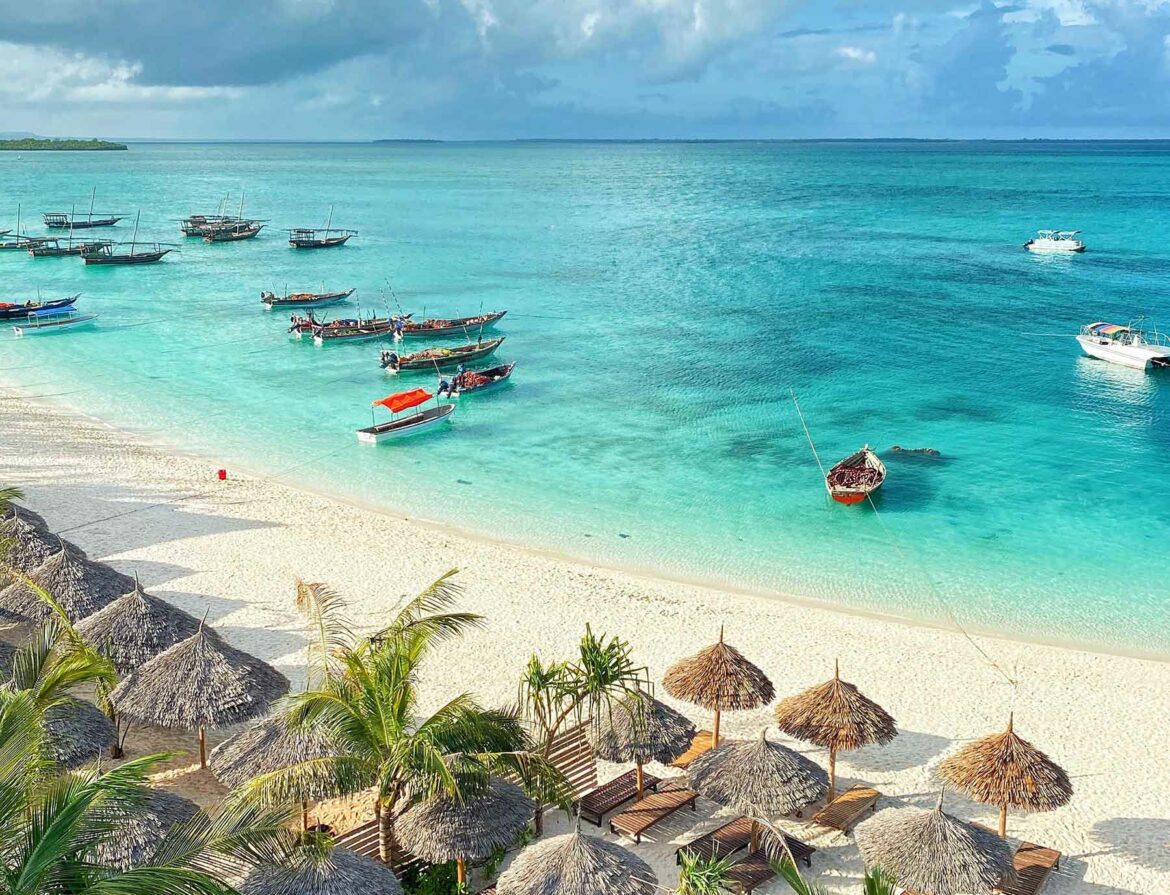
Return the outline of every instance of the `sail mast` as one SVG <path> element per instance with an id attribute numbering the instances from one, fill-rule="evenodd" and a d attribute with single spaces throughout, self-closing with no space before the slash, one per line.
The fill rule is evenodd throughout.
<path id="1" fill-rule="evenodd" d="M 96 199 L 96 185 L 91 192 L 91 201 L 89 209 L 88 221 L 92 223 L 92 219 L 95 197 Z"/>
<path id="2" fill-rule="evenodd" d="M 331 230 L 331 221 L 334 207 L 331 203 L 327 219 L 327 225 L 325 229 L 326 237 L 327 237 Z"/>
<path id="3" fill-rule="evenodd" d="M 134 252 L 139 224 L 140 214 L 140 209 L 136 215 L 136 220 L 134 230 L 132 237 L 130 256 L 134 256 Z"/>
<path id="4" fill-rule="evenodd" d="M 68 247 L 72 248 L 72 241 L 73 227 L 75 216 L 75 202 L 71 209 L 69 225 L 69 230 Z"/>

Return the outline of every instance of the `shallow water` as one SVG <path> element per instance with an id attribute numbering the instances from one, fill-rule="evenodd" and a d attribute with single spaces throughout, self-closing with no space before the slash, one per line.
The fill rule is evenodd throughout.
<path id="1" fill-rule="evenodd" d="M 26 231 L 40 233 L 39 211 L 84 204 L 96 184 L 99 210 L 142 211 L 142 238 L 179 241 L 176 219 L 247 191 L 246 213 L 273 220 L 258 240 L 220 246 L 189 239 L 162 264 L 141 268 L 87 268 L 79 261 L 0 253 L 5 298 L 83 291 L 81 307 L 101 314 L 93 331 L 17 340 L 0 333 L 0 383 L 62 400 L 115 424 L 305 484 L 512 540 L 599 560 L 940 622 L 952 614 L 975 628 L 1170 654 L 1170 619 L 1163 571 L 1170 545 L 1170 376 L 1146 375 L 1082 358 L 1071 336 L 1083 322 L 1166 316 L 1170 250 L 1163 223 L 1170 192 L 1170 144 L 791 144 L 143 145 L 122 153 L 0 155 L 0 228 L 14 226 L 17 201 L 25 208 Z M 353 429 L 369 423 L 370 400 L 435 377 L 388 377 L 377 368 L 378 344 L 318 347 L 286 337 L 287 315 L 261 311 L 258 292 L 353 287 L 364 311 L 388 306 L 441 316 L 507 308 L 500 359 L 518 361 L 513 386 L 462 400 L 447 431 L 375 448 L 356 444 Z M 868 442 L 880 451 L 891 472 L 876 510 L 830 505 L 789 394 L 794 389 L 826 465 Z M 332 202 L 335 225 L 362 231 L 346 248 L 304 253 L 288 248 L 279 227 L 321 225 Z M 1037 227 L 1080 227 L 1091 251 L 1076 258 L 1034 258 L 1020 247 Z M 893 444 L 941 450 L 940 459 L 890 453 Z"/>

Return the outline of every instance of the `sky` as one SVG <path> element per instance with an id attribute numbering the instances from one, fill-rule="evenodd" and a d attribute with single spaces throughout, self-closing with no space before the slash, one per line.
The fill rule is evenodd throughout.
<path id="1" fill-rule="evenodd" d="M 1170 138 L 1170 0 L 835 0 L 162 0 L 0 0 L 0 132 L 30 131 L 42 135 L 177 139 L 739 139 L 916 137 L 925 138 Z"/>

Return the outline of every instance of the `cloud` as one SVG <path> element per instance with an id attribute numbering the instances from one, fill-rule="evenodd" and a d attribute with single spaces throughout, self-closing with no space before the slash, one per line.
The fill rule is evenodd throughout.
<path id="1" fill-rule="evenodd" d="M 839 46 L 836 51 L 839 56 L 845 59 L 866 64 L 872 64 L 877 61 L 877 55 L 874 51 L 853 46 Z"/>

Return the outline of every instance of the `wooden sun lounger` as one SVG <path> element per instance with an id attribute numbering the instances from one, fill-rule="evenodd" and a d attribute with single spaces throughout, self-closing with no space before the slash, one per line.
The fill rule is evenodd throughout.
<path id="1" fill-rule="evenodd" d="M 691 852 L 703 858 L 721 858 L 734 853 L 750 845 L 752 821 L 749 817 L 739 817 L 689 843 L 685 844 L 676 850 L 676 864 L 681 863 L 682 852 Z M 786 843 L 794 858 L 811 867 L 811 856 L 817 851 L 814 847 L 785 833 Z"/>
<path id="2" fill-rule="evenodd" d="M 994 890 L 997 895 L 1036 895 L 1041 889 L 1052 871 L 1059 868 L 1060 852 L 1056 850 L 1025 841 L 1016 850 L 1013 856 L 1014 876 L 1003 881 Z"/>
<path id="3" fill-rule="evenodd" d="M 728 887 L 731 891 L 748 895 L 756 888 L 774 878 L 776 874 L 763 849 L 757 849 L 731 867 L 727 872 L 726 881 Z M 811 867 L 811 853 L 816 852 L 814 848 L 790 836 L 786 836 L 791 851 L 796 859 Z"/>
<path id="4" fill-rule="evenodd" d="M 835 798 L 812 818 L 812 822 L 821 826 L 847 833 L 868 811 L 875 810 L 877 802 L 881 795 L 876 789 L 855 785 Z"/>
<path id="5" fill-rule="evenodd" d="M 698 793 L 684 788 L 673 788 L 653 793 L 635 802 L 628 808 L 612 819 L 609 825 L 611 832 L 625 835 L 640 843 L 642 834 L 653 826 L 671 815 L 685 805 L 694 810 Z"/>
<path id="6" fill-rule="evenodd" d="M 695 734 L 690 747 L 686 752 L 672 763 L 672 767 L 686 769 L 697 758 L 711 749 L 713 738 L 713 732 L 706 730 L 700 730 Z"/>
<path id="7" fill-rule="evenodd" d="M 583 796 L 575 807 L 582 819 L 601 827 L 604 815 L 637 797 L 637 782 L 636 769 L 632 769 L 602 785 Z M 660 779 L 648 773 L 643 773 L 644 788 L 653 791 L 658 787 Z"/>

